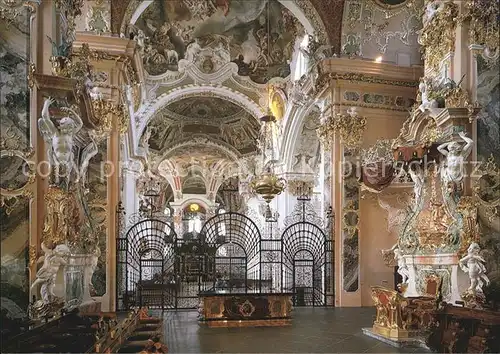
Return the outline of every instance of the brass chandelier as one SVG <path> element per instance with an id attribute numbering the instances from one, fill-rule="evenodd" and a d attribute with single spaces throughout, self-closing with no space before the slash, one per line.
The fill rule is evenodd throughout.
<path id="1" fill-rule="evenodd" d="M 274 165 L 275 161 L 274 157 L 273 134 L 273 127 L 276 121 L 275 117 L 269 110 L 268 114 L 264 116 L 260 119 L 263 124 L 261 141 L 262 161 L 263 171 L 258 175 L 254 176 L 250 183 L 250 187 L 255 193 L 259 195 L 269 204 L 274 198 L 274 197 L 282 193 L 286 185 L 286 181 L 282 178 L 277 176 L 274 170 Z M 272 156 L 267 157 L 269 151 Z"/>
<path id="2" fill-rule="evenodd" d="M 271 111 L 271 91 L 268 85 L 268 91 L 267 114 L 260 118 L 262 125 L 260 143 L 262 163 L 262 172 L 258 175 L 254 176 L 250 183 L 250 187 L 254 192 L 262 197 L 268 204 L 278 195 L 282 193 L 285 188 L 285 180 L 277 176 L 274 170 L 274 165 L 276 161 L 274 157 L 274 126 L 276 122 L 276 118 Z M 270 21 L 269 4 L 268 2 L 267 7 L 268 16 L 267 17 L 267 26 L 268 52 L 271 48 L 270 37 Z"/>

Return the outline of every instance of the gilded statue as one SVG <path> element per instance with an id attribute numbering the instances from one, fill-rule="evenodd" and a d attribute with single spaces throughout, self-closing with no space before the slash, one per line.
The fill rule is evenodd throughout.
<path id="1" fill-rule="evenodd" d="M 460 132 L 459 136 L 465 141 L 466 145 L 462 146 L 459 142 L 455 141 L 444 143 L 438 146 L 438 151 L 446 157 L 444 165 L 441 169 L 441 178 L 444 186 L 454 185 L 460 194 L 463 189 L 463 180 L 465 173 L 465 162 L 472 150 L 473 144 L 473 140 L 466 136 L 465 132 Z"/>
<path id="2" fill-rule="evenodd" d="M 490 281 L 486 275 L 486 268 L 484 265 L 485 261 L 484 258 L 479 255 L 480 248 L 476 241 L 470 244 L 468 250 L 468 254 L 459 261 L 459 265 L 464 272 L 468 273 L 470 281 L 470 285 L 467 291 L 473 294 L 482 293 L 482 288 L 485 284 L 489 285 Z"/>
<path id="3" fill-rule="evenodd" d="M 36 278 L 31 287 L 33 292 L 39 284 L 40 286 L 40 295 L 43 304 L 48 304 L 52 302 L 56 299 L 54 292 L 56 277 L 60 267 L 67 264 L 66 257 L 70 255 L 70 251 L 67 245 L 63 244 L 57 245 L 52 249 L 46 246 L 43 242 L 41 245 L 44 255 L 39 258 L 38 262 L 43 264 L 36 274 Z"/>

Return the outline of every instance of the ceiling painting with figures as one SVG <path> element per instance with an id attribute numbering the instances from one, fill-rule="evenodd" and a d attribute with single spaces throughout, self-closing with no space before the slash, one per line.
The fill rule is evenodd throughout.
<path id="1" fill-rule="evenodd" d="M 178 71 L 182 61 L 185 61 L 184 65 L 194 61 L 208 49 L 221 63 L 235 62 L 238 66 L 238 75 L 250 77 L 255 83 L 265 83 L 274 77 L 287 77 L 290 73 L 290 65 L 296 37 L 304 32 L 303 27 L 290 11 L 276 0 L 210 0 L 206 1 L 194 0 L 182 0 L 164 1 L 156 0 L 143 12 L 134 25 L 130 25 L 129 32 L 141 38 L 144 44 L 144 53 L 143 58 L 146 71 L 153 76 L 160 75 L 168 71 Z M 208 61 L 201 66 L 203 71 L 210 73 L 213 69 L 213 64 Z"/>

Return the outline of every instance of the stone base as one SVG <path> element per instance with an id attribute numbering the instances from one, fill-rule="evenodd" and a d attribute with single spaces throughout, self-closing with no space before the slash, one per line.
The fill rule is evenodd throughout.
<path id="1" fill-rule="evenodd" d="M 415 347 L 422 348 L 428 350 L 430 350 L 425 343 L 425 339 L 422 337 L 417 337 L 395 338 L 389 338 L 382 335 L 374 332 L 372 328 L 362 328 L 363 333 L 368 336 L 375 339 L 379 340 L 384 343 L 398 348 L 409 347 Z"/>

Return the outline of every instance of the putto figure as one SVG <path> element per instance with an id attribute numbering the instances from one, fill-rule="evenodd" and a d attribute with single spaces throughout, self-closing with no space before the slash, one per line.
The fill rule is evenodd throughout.
<path id="1" fill-rule="evenodd" d="M 71 113 L 73 117 L 67 116 L 59 119 L 57 128 L 51 119 L 49 109 L 51 105 L 56 101 L 52 98 L 45 99 L 45 102 L 42 111 L 42 116 L 38 121 L 38 126 L 41 134 L 48 147 L 48 157 L 51 168 L 56 167 L 59 175 L 61 166 L 64 170 L 63 174 L 66 176 L 69 185 L 70 176 L 75 164 L 73 151 L 74 141 L 74 136 L 79 132 L 83 125 L 81 118 L 72 110 L 66 107 L 60 109 L 62 110 Z"/>
<path id="2" fill-rule="evenodd" d="M 56 297 L 54 293 L 55 280 L 60 267 L 66 265 L 66 257 L 70 255 L 69 247 L 63 244 L 57 246 L 53 249 L 48 248 L 42 242 L 41 247 L 45 254 L 39 258 L 38 262 L 43 262 L 43 266 L 38 271 L 36 275 L 36 279 L 30 288 L 34 291 L 39 284 L 40 286 L 40 291 L 41 299 L 44 304 L 50 304 Z"/>
<path id="3" fill-rule="evenodd" d="M 394 254 L 394 258 L 397 262 L 398 266 L 398 270 L 397 271 L 402 277 L 402 284 L 407 284 L 409 277 L 409 270 L 401 250 L 398 247 L 393 250 Z"/>
<path id="4" fill-rule="evenodd" d="M 479 254 L 480 248 L 477 243 L 474 242 L 470 244 L 468 250 L 468 254 L 459 261 L 460 266 L 463 271 L 468 273 L 470 280 L 470 286 L 467 290 L 473 294 L 478 293 L 483 293 L 482 288 L 485 284 L 489 285 L 490 281 L 486 275 L 486 268 L 484 265 L 485 261 Z"/>

